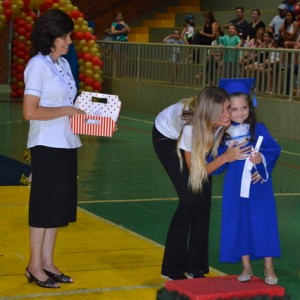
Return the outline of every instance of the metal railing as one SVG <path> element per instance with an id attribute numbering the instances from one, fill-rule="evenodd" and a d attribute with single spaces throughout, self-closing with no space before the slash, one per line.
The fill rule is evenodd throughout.
<path id="1" fill-rule="evenodd" d="M 253 77 L 257 79 L 256 89 L 256 93 L 260 94 L 276 96 L 287 100 L 300 100 L 300 74 L 297 63 L 300 59 L 300 50 L 274 49 L 241 48 L 214 46 L 175 45 L 156 43 L 122 43 L 107 41 L 98 41 L 101 51 L 103 62 L 103 76 L 114 77 L 124 76 L 139 81 L 147 81 L 165 84 L 183 85 L 193 87 L 198 87 L 210 85 L 217 85 L 219 78 L 242 78 Z"/>

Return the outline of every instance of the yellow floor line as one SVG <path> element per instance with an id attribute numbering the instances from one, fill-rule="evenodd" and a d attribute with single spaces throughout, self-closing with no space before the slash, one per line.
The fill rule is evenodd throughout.
<path id="1" fill-rule="evenodd" d="M 163 251 L 162 246 L 141 236 L 94 215 L 82 209 L 78 209 L 78 221 L 66 228 L 60 229 L 57 242 L 55 261 L 61 270 L 75 279 L 75 283 L 62 285 L 60 289 L 42 289 L 33 284 L 29 284 L 23 274 L 28 260 L 28 230 L 27 221 L 29 188 L 20 186 L 14 187 L 0 187 L 0 299 L 41 299 L 45 300 L 56 299 L 100 299 L 104 300 L 139 299 L 154 299 L 158 289 L 163 286 L 164 281 L 160 277 L 160 270 Z M 210 276 L 221 275 L 217 270 L 211 269 Z"/>

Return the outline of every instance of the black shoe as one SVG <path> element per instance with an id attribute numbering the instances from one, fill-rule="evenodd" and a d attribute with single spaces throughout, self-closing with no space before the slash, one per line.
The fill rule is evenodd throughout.
<path id="1" fill-rule="evenodd" d="M 173 274 L 167 275 L 161 274 L 161 275 L 164 279 L 171 280 L 180 280 L 187 279 L 187 275 L 186 277 L 185 274 L 177 273 L 179 274 Z"/>
<path id="2" fill-rule="evenodd" d="M 73 283 L 73 280 L 68 276 L 63 274 L 63 273 L 59 275 L 53 273 L 44 269 L 44 272 L 52 279 L 56 282 L 61 283 Z"/>
<path id="3" fill-rule="evenodd" d="M 204 273 L 200 270 L 198 270 L 197 271 L 190 273 L 188 272 L 186 273 L 186 277 L 189 279 L 201 278 L 205 278 L 205 277 Z"/>
<path id="4" fill-rule="evenodd" d="M 57 285 L 57 282 L 51 278 L 46 279 L 48 280 L 42 281 L 38 280 L 29 270 L 30 269 L 26 268 L 26 272 L 25 275 L 28 280 L 29 283 L 33 283 L 32 282 L 36 283 L 39 287 L 48 288 L 58 288 L 61 286 Z"/>

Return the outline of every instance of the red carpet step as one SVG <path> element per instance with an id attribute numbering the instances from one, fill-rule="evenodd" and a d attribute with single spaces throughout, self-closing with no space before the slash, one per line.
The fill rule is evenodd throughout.
<path id="1" fill-rule="evenodd" d="M 165 289 L 170 292 L 176 292 L 179 294 L 186 296 L 191 300 L 213 300 L 222 299 L 222 300 L 254 298 L 256 296 L 269 296 L 270 300 L 273 297 L 281 297 L 285 296 L 285 289 L 279 285 L 271 286 L 264 283 L 264 279 L 257 277 L 253 277 L 250 281 L 242 283 L 238 282 L 236 275 L 222 276 L 196 279 L 192 279 L 169 281 L 165 282 Z"/>

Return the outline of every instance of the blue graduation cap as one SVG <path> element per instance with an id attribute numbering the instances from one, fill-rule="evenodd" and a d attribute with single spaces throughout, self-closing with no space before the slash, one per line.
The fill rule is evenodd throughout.
<path id="1" fill-rule="evenodd" d="M 257 101 L 254 93 L 253 95 L 252 92 L 255 88 L 256 79 L 254 78 L 221 78 L 218 85 L 219 87 L 224 89 L 229 95 L 235 93 L 242 93 L 250 96 L 252 93 L 252 100 L 253 106 L 257 106 Z"/>

